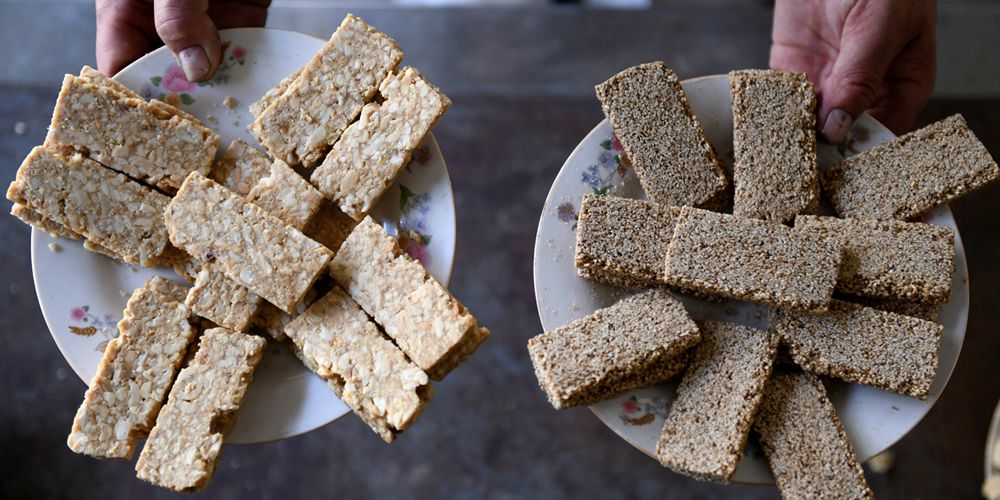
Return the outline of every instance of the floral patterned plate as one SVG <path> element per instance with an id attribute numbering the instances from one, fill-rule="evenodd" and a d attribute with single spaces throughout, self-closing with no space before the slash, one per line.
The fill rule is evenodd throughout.
<path id="1" fill-rule="evenodd" d="M 640 186 L 606 120 L 599 124 L 572 152 L 553 183 L 541 215 L 535 244 L 534 279 L 537 305 L 543 328 L 547 331 L 588 315 L 596 309 L 610 305 L 630 291 L 594 283 L 578 277 L 574 265 L 576 218 L 582 196 L 587 193 L 628 197 L 644 197 Z M 952 294 L 939 319 L 944 326 L 939 369 L 928 401 L 922 401 L 864 386 L 828 381 L 827 386 L 831 398 L 860 459 L 864 461 L 891 446 L 919 422 L 941 394 L 955 366 L 965 333 L 968 310 L 968 278 L 964 249 L 948 206 L 939 206 L 924 221 L 956 230 L 956 266 Z M 592 406 L 591 410 L 610 428 L 629 443 L 653 457 L 664 418 L 674 397 L 675 382 L 637 390 Z M 729 79 L 725 74 L 694 79 L 682 82 L 690 103 L 714 148 L 728 166 L 732 166 L 733 156 Z M 890 131 L 865 114 L 852 129 L 847 142 L 839 147 L 819 145 L 820 166 L 836 163 L 845 156 L 864 151 L 893 137 Z M 716 305 L 682 296 L 683 301 L 695 319 L 712 318 L 766 328 L 766 308 L 754 304 L 732 301 Z M 733 480 L 748 483 L 773 482 L 759 449 L 749 445 Z"/>
<path id="2" fill-rule="evenodd" d="M 225 49 L 224 61 L 217 75 L 211 82 L 200 84 L 188 83 L 165 47 L 144 56 L 114 78 L 146 97 L 165 100 L 196 116 L 221 134 L 220 154 L 232 139 L 239 137 L 257 144 L 245 127 L 252 121 L 247 107 L 282 78 L 307 62 L 325 41 L 302 34 L 270 29 L 235 29 L 222 31 Z M 116 325 L 130 293 L 152 275 L 159 274 L 181 279 L 168 269 L 138 269 L 84 250 L 79 242 L 55 239 L 36 229 L 32 235 L 32 264 L 38 299 L 51 334 L 70 365 L 85 382 L 93 377 L 107 341 L 117 335 Z M 390 231 L 398 234 L 404 247 L 444 284 L 450 277 L 455 241 L 455 218 L 453 192 L 444 160 L 433 137 L 429 138 L 377 207 L 374 214 Z M 284 344 L 272 341 L 259 368 L 232 433 L 225 439 L 230 443 L 254 443 L 294 436 L 326 424 L 348 412 L 329 387 L 303 367 Z M 50 250 L 49 243 L 56 243 L 58 251 Z"/>

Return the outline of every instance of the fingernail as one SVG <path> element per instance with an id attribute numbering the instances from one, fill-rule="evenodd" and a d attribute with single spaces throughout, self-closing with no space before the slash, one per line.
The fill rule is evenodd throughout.
<path id="1" fill-rule="evenodd" d="M 851 126 L 853 120 L 850 114 L 841 109 L 834 109 L 829 113 L 825 123 L 821 132 L 826 141 L 831 144 L 840 144 L 846 139 L 847 133 Z"/>
<path id="2" fill-rule="evenodd" d="M 202 81 L 208 76 L 209 64 L 205 50 L 200 46 L 196 45 L 181 50 L 178 54 L 178 59 L 180 66 L 186 77 L 189 81 L 194 82 Z"/>

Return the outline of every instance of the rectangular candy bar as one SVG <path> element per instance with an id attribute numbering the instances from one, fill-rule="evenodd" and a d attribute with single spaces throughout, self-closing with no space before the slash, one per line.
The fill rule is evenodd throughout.
<path id="1" fill-rule="evenodd" d="M 332 202 L 324 201 L 321 205 L 319 210 L 310 223 L 303 231 L 305 235 L 319 242 L 336 253 L 357 224 L 355 220 L 345 214 Z"/>
<path id="2" fill-rule="evenodd" d="M 668 207 L 646 201 L 609 196 L 586 194 L 583 198 L 578 218 L 575 261 L 578 274 L 582 277 L 612 285 L 630 287 L 649 287 L 663 285 L 664 261 L 680 211 L 680 207 Z"/>
<path id="3" fill-rule="evenodd" d="M 330 147 L 339 139 L 342 132 L 360 113 L 363 105 L 373 97 L 379 84 L 404 56 L 393 40 L 349 13 L 332 37 L 279 96 L 266 98 L 273 101 L 264 109 L 250 126 L 250 130 L 274 159 L 280 159 L 291 165 L 312 166 L 321 160 Z"/>
<path id="4" fill-rule="evenodd" d="M 303 231 L 317 213 L 324 202 L 324 196 L 306 180 L 282 161 L 278 160 L 271 165 L 267 175 L 259 179 L 250 191 L 246 198 L 250 202 L 258 206 L 298 230 Z"/>
<path id="5" fill-rule="evenodd" d="M 819 187 L 817 167 L 815 121 L 816 93 L 805 74 L 765 70 L 741 70 L 730 72 L 732 96 L 734 163 L 734 215 L 780 223 L 791 220 L 795 215 L 808 209 L 818 207 Z"/>
<path id="6" fill-rule="evenodd" d="M 367 216 L 362 220 L 343 244 L 330 265 L 330 272 L 334 279 L 385 331 L 409 357 L 433 379 L 439 380 L 463 361 L 485 340 L 489 333 L 487 329 L 479 327 L 476 320 L 463 305 L 459 302 L 418 263 L 401 251 L 395 238 L 388 236 L 384 229 Z"/>
<path id="7" fill-rule="evenodd" d="M 221 158 L 216 161 L 208 177 L 241 196 L 246 196 L 262 177 L 267 176 L 272 162 L 266 155 L 241 139 L 234 139 Z"/>
<path id="8" fill-rule="evenodd" d="M 667 416 L 657 447 L 657 453 L 661 464 L 675 471 L 699 479 L 726 483 L 730 480 L 742 455 L 754 413 L 760 401 L 776 355 L 778 339 L 767 332 L 736 324 L 705 322 L 699 324 L 703 340 L 695 348 L 690 364 L 679 385 L 675 399 Z"/>
<path id="9" fill-rule="evenodd" d="M 77 412 L 67 444 L 75 452 L 96 457 L 129 459 L 134 452 L 137 439 L 144 438 L 152 427 L 157 414 L 196 331 L 188 322 L 190 311 L 182 304 L 154 290 L 166 285 L 148 282 L 146 286 L 135 290 L 130 298 L 118 327 L 120 335 L 109 342 L 97 371 L 86 392 L 84 401 Z"/>
<path id="10" fill-rule="evenodd" d="M 937 303 L 946 302 L 951 290 L 954 267 L 954 234 L 952 230 L 927 224 L 887 220 L 841 219 L 832 217 L 798 216 L 794 228 L 818 235 L 825 239 L 836 240 L 843 246 L 843 255 L 836 286 L 837 291 L 856 296 Z"/>
<path id="11" fill-rule="evenodd" d="M 171 241 L 194 257 L 207 263 L 214 263 L 215 269 L 286 312 L 290 312 L 324 270 L 332 255 L 331 251 L 255 205 L 245 202 L 241 197 L 202 175 L 195 172 L 190 175 L 167 208 L 164 217 Z"/>
<path id="12" fill-rule="evenodd" d="M 687 98 L 675 73 L 662 62 L 653 62 L 626 69 L 595 88 L 603 110 L 630 160 L 649 199 L 657 203 L 673 206 L 692 205 L 718 205 L 724 195 L 727 184 L 721 161 L 707 139 L 698 120 L 691 111 Z"/>
<path id="13" fill-rule="evenodd" d="M 793 309 L 821 312 L 826 309 L 831 299 L 841 259 L 841 248 L 834 242 L 825 241 L 818 236 L 781 225 L 688 207 L 684 207 L 674 231 L 666 259 L 666 279 L 668 283 L 730 298 L 774 304 Z"/>
<path id="14" fill-rule="evenodd" d="M 66 75 L 56 106 L 45 145 L 66 155 L 80 153 L 110 168 L 169 193 L 175 192 L 190 171 L 207 173 L 214 159 L 219 139 L 217 134 L 190 117 L 163 103 L 151 104 L 142 99 L 124 93 L 119 85 L 108 85 L 107 80 Z"/>
<path id="15" fill-rule="evenodd" d="M 311 180 L 326 197 L 337 204 L 342 211 L 356 220 L 360 220 L 372 209 L 408 163 L 414 150 L 421 145 L 430 130 L 450 105 L 450 100 L 412 68 L 406 67 L 399 73 L 390 74 L 378 87 L 385 101 L 365 105 L 358 120 L 349 126 L 327 156 L 322 165 L 313 172 Z"/>
<path id="16" fill-rule="evenodd" d="M 197 276 L 194 285 L 187 294 L 185 301 L 186 305 L 196 314 L 209 320 L 218 325 L 237 332 L 247 332 L 262 303 L 262 299 L 245 287 L 227 278 L 223 273 L 215 271 L 213 265 L 205 265 Z"/>
<path id="17" fill-rule="evenodd" d="M 310 369 L 326 381 L 337 393 L 338 397 L 387 442 L 392 442 L 397 434 L 407 429 L 422 412 L 433 391 L 426 373 L 407 359 L 403 352 L 381 333 L 365 312 L 339 287 L 335 287 L 285 327 L 284 331 L 294 343 L 296 353 Z"/>
<path id="18" fill-rule="evenodd" d="M 46 218 L 41 214 L 19 203 L 13 203 L 11 209 L 11 214 L 27 224 L 35 227 L 54 237 L 60 237 L 73 240 L 79 240 L 81 237 L 61 224 Z"/>
<path id="19" fill-rule="evenodd" d="M 848 382 L 870 385 L 886 390 L 922 399 L 927 399 L 938 367 L 939 351 L 943 327 L 933 322 L 878 310 L 857 304 L 835 300 L 826 314 L 816 315 L 779 311 L 772 311 L 771 331 L 778 335 L 796 364 L 813 373 L 842 379 Z"/>
<path id="20" fill-rule="evenodd" d="M 968 127 L 964 118 L 957 114 L 877 146 L 866 152 L 853 156 L 821 173 L 821 183 L 837 214 L 842 217 L 909 220 L 940 204 L 947 203 L 1000 178 L 1000 169 L 986 148 Z"/>
<path id="21" fill-rule="evenodd" d="M 873 498 L 851 444 L 819 378 L 809 373 L 776 371 L 767 384 L 764 396 L 752 427 L 758 436 L 766 458 L 783 498 L 816 498 L 869 499 Z"/>
<path id="22" fill-rule="evenodd" d="M 166 196 L 79 155 L 66 159 L 40 146 L 33 149 L 22 164 L 7 193 L 8 199 L 25 206 L 54 222 L 98 245 L 109 250 L 126 262 L 149 267 L 156 265 L 167 245 L 167 233 L 162 221 L 162 215 L 169 200 Z"/>
<path id="23" fill-rule="evenodd" d="M 596 403 L 634 389 L 665 381 L 677 374 L 687 361 L 686 351 L 701 340 L 699 329 L 682 305 L 665 290 L 655 289 L 634 295 L 569 324 L 529 339 L 528 348 L 539 384 L 553 406 L 557 409 Z"/>
<path id="24" fill-rule="evenodd" d="M 203 488 L 210 480 L 221 453 L 224 437 L 232 427 L 266 343 L 262 337 L 229 331 L 223 328 L 215 328 L 206 331 L 201 338 L 194 359 L 179 374 L 176 381 L 136 464 L 137 476 L 144 481 L 179 492 L 192 492 Z"/>

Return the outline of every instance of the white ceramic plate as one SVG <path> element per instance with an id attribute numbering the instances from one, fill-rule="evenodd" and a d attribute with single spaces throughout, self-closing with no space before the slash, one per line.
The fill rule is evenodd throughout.
<path id="1" fill-rule="evenodd" d="M 225 47 L 224 61 L 215 79 L 205 86 L 187 82 L 165 47 L 151 52 L 119 73 L 115 79 L 146 97 L 164 99 L 204 121 L 221 135 L 220 155 L 231 140 L 238 137 L 257 144 L 245 127 L 252 121 L 247 107 L 284 77 L 306 63 L 325 41 L 298 33 L 268 29 L 245 29 L 222 30 Z M 117 324 L 130 292 L 156 273 L 180 280 L 170 269 L 138 269 L 84 250 L 79 242 L 57 239 L 33 229 L 31 245 L 34 280 L 41 309 L 56 344 L 79 377 L 87 383 L 94 376 L 107 341 L 117 335 Z M 233 430 L 226 438 L 227 443 L 256 443 L 294 436 L 326 424 L 349 412 L 328 386 L 303 366 L 282 343 L 270 342 Z M 454 256 L 455 232 L 454 201 L 446 166 L 435 140 L 431 136 L 373 213 L 391 231 L 410 236 L 400 239 L 410 254 L 419 259 L 438 280 L 447 285 Z M 232 110 L 222 103 L 228 95 L 237 101 Z M 50 251 L 48 244 L 57 243 L 60 251 Z"/>
<path id="2" fill-rule="evenodd" d="M 535 244 L 534 279 L 537 305 L 543 328 L 548 331 L 590 314 L 596 309 L 610 305 L 631 291 L 590 282 L 578 277 L 574 265 L 576 216 L 583 194 L 594 193 L 636 198 L 644 196 L 634 172 L 621 161 L 621 149 L 606 120 L 598 124 L 570 155 L 551 187 L 540 220 Z M 947 206 L 941 206 L 932 211 L 926 221 L 955 230 L 956 268 L 951 296 L 939 319 L 944 326 L 939 369 L 927 402 L 864 386 L 828 381 L 827 386 L 832 400 L 861 461 L 865 461 L 892 445 L 917 424 L 933 405 L 943 390 L 955 366 L 965 333 L 968 309 L 968 284 L 965 254 L 956 225 Z M 667 411 L 673 399 L 676 384 L 664 384 L 643 389 L 591 406 L 591 410 L 618 435 L 650 456 L 655 457 L 655 447 Z M 725 74 L 684 81 L 683 86 L 693 111 L 698 117 L 712 145 L 727 165 L 732 166 L 733 153 L 729 79 Z M 894 137 L 887 129 L 866 114 L 860 118 L 850 132 L 848 146 L 842 150 L 828 145 L 820 145 L 819 162 L 824 166 L 840 161 L 844 156 L 863 151 Z M 684 297 L 683 301 L 695 319 L 713 318 L 766 328 L 767 309 L 758 305 L 733 301 L 722 304 L 712 304 Z M 773 481 L 759 450 L 749 445 L 734 478 L 736 482 L 764 483 Z"/>

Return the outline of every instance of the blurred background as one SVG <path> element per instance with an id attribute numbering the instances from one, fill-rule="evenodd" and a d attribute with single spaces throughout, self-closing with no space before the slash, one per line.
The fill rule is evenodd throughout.
<path id="1" fill-rule="evenodd" d="M 544 0 L 274 0 L 267 25 L 327 38 L 349 11 L 394 37 L 406 51 L 406 59 L 446 92 L 455 104 L 434 131 L 447 160 L 456 193 L 459 237 L 451 289 L 494 333 L 477 354 L 444 382 L 418 424 L 389 447 L 352 415 L 306 435 L 268 444 L 226 447 L 206 498 L 777 498 L 775 487 L 705 485 L 667 471 L 617 437 L 585 409 L 553 411 L 538 388 L 524 347 L 528 338 L 540 332 L 532 285 L 532 252 L 537 221 L 549 186 L 569 152 L 602 117 L 592 86 L 627 66 L 661 58 L 685 78 L 767 65 L 772 13 L 770 1 L 589 0 L 553 2 Z M 70 453 L 64 442 L 85 387 L 66 364 L 49 335 L 36 302 L 30 269 L 28 228 L 11 217 L 0 217 L 0 305 L 0 367 L 0 496 L 7 498 L 162 498 L 175 496 L 137 481 L 130 463 L 102 462 Z M 922 423 L 892 448 L 893 459 L 865 470 L 877 498 L 977 498 L 983 479 L 983 453 L 990 416 L 1000 394 L 1000 346 L 995 325 L 1000 324 L 1000 272 L 996 250 L 1000 244 L 1000 186 L 991 186 L 952 204 L 968 254 L 972 292 L 970 321 L 962 354 L 946 392 Z M 0 179 L 5 186 L 30 148 L 43 140 L 62 75 L 94 62 L 94 6 L 87 0 L 0 0 Z M 950 0 L 939 2 L 937 87 L 917 126 L 960 111 L 996 158 L 1000 158 L 1000 3 Z"/>

